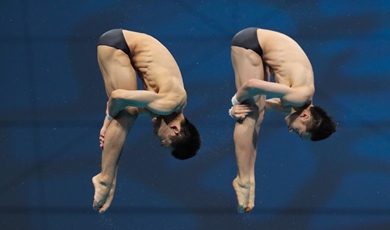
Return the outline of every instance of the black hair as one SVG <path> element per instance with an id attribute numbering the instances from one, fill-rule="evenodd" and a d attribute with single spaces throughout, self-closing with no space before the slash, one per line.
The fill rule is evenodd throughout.
<path id="1" fill-rule="evenodd" d="M 318 106 L 312 106 L 314 107 L 310 107 L 310 111 L 312 118 L 312 119 L 309 125 L 308 130 L 312 135 L 311 138 L 312 141 L 319 141 L 327 138 L 337 130 L 337 125 L 327 113 L 327 112 L 320 107 Z"/>
<path id="2" fill-rule="evenodd" d="M 176 158 L 182 160 L 184 160 L 192 157 L 195 156 L 201 145 L 201 140 L 200 135 L 196 127 L 191 123 L 189 121 L 186 117 L 181 123 L 181 129 L 179 135 L 171 138 L 172 142 L 171 146 L 175 149 L 172 151 L 172 155 Z"/>

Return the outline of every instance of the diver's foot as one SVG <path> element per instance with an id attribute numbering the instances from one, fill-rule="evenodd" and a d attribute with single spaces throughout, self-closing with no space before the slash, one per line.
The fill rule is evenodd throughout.
<path id="1" fill-rule="evenodd" d="M 103 182 L 100 178 L 100 174 L 98 174 L 92 178 L 92 182 L 94 186 L 95 190 L 93 205 L 93 208 L 101 214 L 102 214 L 107 210 L 111 203 L 113 198 L 115 186 L 108 185 L 108 184 Z"/>
<path id="2" fill-rule="evenodd" d="M 237 212 L 241 213 L 245 213 L 250 212 L 253 208 L 254 206 L 254 183 L 253 186 L 249 185 L 251 184 L 245 185 L 243 185 L 239 183 L 239 179 L 237 176 L 232 182 L 234 190 L 235 190 L 238 202 Z"/>

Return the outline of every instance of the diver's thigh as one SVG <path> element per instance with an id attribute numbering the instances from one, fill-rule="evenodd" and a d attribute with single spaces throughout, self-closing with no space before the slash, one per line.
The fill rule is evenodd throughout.
<path id="1" fill-rule="evenodd" d="M 98 62 L 103 78 L 107 95 L 109 97 L 112 91 L 118 89 L 133 90 L 137 90 L 137 80 L 135 71 L 128 56 L 122 51 L 108 46 L 98 46 Z"/>
<path id="2" fill-rule="evenodd" d="M 235 75 L 235 80 L 237 89 L 241 87 L 244 83 L 251 79 L 256 78 L 254 79 L 264 80 L 264 68 L 262 58 L 256 53 L 254 51 L 242 48 L 243 47 L 231 46 L 231 55 L 232 63 Z"/>

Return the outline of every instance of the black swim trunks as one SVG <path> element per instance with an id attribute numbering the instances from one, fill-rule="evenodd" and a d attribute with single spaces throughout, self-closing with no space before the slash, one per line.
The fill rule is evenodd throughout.
<path id="1" fill-rule="evenodd" d="M 113 29 L 106 32 L 102 35 L 101 36 L 98 41 L 98 46 L 100 45 L 104 45 L 112 47 L 118 49 L 122 50 L 125 53 L 131 58 L 131 53 L 129 48 L 125 40 L 124 36 L 122 32 L 122 29 Z"/>
<path id="2" fill-rule="evenodd" d="M 257 32 L 258 28 L 254 27 L 250 27 L 242 30 L 235 35 L 232 40 L 231 46 L 236 46 L 252 50 L 257 53 L 261 57 L 263 57 L 263 51 L 258 41 Z"/>

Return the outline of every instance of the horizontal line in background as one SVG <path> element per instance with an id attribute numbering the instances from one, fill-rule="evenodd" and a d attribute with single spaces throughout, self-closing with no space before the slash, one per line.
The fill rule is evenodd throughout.
<path id="1" fill-rule="evenodd" d="M 74 127 L 82 127 L 101 126 L 103 121 L 98 120 L 94 121 L 88 120 L 81 121 L 69 120 L 63 120 L 51 121 L 43 120 L 41 121 L 0 121 L 0 128 L 4 128 L 39 127 L 46 128 L 50 127 L 54 127 L 58 128 L 65 127 L 69 128 Z M 339 127 L 343 127 L 352 128 L 362 127 L 365 120 L 357 120 L 355 121 L 339 121 Z M 385 120 L 381 121 L 370 121 L 370 124 L 383 128 L 390 127 L 390 120 Z M 271 126 L 285 126 L 284 122 L 273 120 L 268 121 L 264 121 L 264 125 Z M 214 125 L 222 124 L 226 125 L 227 123 L 232 124 L 229 117 L 229 120 L 221 119 L 211 119 L 210 121 Z"/>
<path id="2" fill-rule="evenodd" d="M 390 208 L 330 208 L 325 209 L 309 208 L 290 208 L 286 209 L 280 208 L 254 208 L 256 209 L 251 213 L 256 215 L 268 214 L 291 215 L 386 215 L 390 216 Z M 159 208 L 153 207 L 127 207 L 125 208 L 112 208 L 107 212 L 114 214 L 121 214 L 125 213 L 132 214 L 218 214 L 231 214 L 236 213 L 235 209 L 230 207 L 189 207 L 191 208 L 163 207 Z M 44 214 L 53 214 L 92 213 L 94 212 L 92 208 L 80 207 L 9 207 L 11 208 L 0 207 L 0 214 L 38 214 L 36 213 Z"/>
<path id="3" fill-rule="evenodd" d="M 97 42 L 99 36 L 79 36 L 75 37 L 65 36 L 30 36 L 32 37 L 24 36 L 9 36 L 11 37 L 0 36 L 0 43 L 17 43 L 34 42 L 38 43 L 53 42 L 76 42 L 74 43 L 83 42 Z M 192 35 L 183 36 L 185 35 L 169 36 L 158 36 L 159 40 L 185 41 L 198 41 L 202 42 L 207 41 L 211 41 L 230 40 L 234 35 L 233 33 L 228 35 L 210 35 L 206 36 Z"/>
<path id="4" fill-rule="evenodd" d="M 69 120 L 55 121 L 51 121 L 43 120 L 41 121 L 0 121 L 0 128 L 7 128 L 34 127 L 45 127 L 43 128 L 52 127 L 82 127 L 101 126 L 103 121 L 99 120 L 93 121 L 89 120 L 81 121 Z"/>
<path id="5" fill-rule="evenodd" d="M 67 36 L 6 36 L 0 36 L 0 43 L 20 43 L 33 42 L 37 43 L 56 42 L 72 42 L 76 43 L 83 42 L 97 42 L 100 35 L 96 36 L 93 35 L 89 36 L 79 36 L 75 37 Z M 295 35 L 294 39 L 302 41 L 307 40 L 325 41 L 345 39 L 346 38 L 354 40 L 362 41 L 366 40 L 371 42 L 376 40 L 381 41 L 389 38 L 384 37 L 380 37 L 376 38 L 368 37 L 364 34 L 359 35 L 355 34 L 354 35 L 348 34 L 343 35 L 337 34 L 322 34 L 322 36 L 317 35 L 309 36 L 307 35 L 303 36 Z M 208 35 L 204 36 L 194 35 L 155 35 L 160 40 L 185 41 L 198 41 L 202 42 L 209 41 L 217 41 L 226 40 L 230 42 L 230 39 L 236 34 L 234 33 L 228 34 Z"/>

